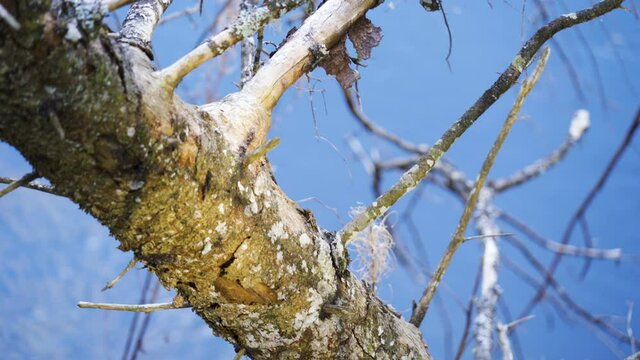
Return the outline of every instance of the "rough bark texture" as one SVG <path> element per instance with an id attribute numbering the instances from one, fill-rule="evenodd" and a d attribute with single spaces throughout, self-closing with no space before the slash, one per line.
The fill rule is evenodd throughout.
<path id="1" fill-rule="evenodd" d="M 110 229 L 124 251 L 131 251 L 167 288 L 176 289 L 214 331 L 254 358 L 429 358 L 420 332 L 383 303 L 346 269 L 346 255 L 340 243 L 317 226 L 311 213 L 298 207 L 277 186 L 266 158 L 247 165 L 246 158 L 265 140 L 271 114 L 269 107 L 242 93 L 232 94 L 219 102 L 200 107 L 183 103 L 158 77 L 146 51 L 102 29 L 100 9 L 80 2 L 63 1 L 53 12 L 45 1 L 1 0 L 23 25 L 19 32 L 0 24 L 0 139 L 16 147 L 32 165 L 62 193 Z"/>

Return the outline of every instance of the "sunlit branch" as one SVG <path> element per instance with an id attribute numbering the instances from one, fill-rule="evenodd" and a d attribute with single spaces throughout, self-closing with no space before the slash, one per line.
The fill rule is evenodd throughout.
<path id="1" fill-rule="evenodd" d="M 304 22 L 300 28 L 288 37 L 286 41 L 243 88 L 242 93 L 254 98 L 268 110 L 273 109 L 283 93 L 305 74 L 310 71 L 327 52 L 340 41 L 349 28 L 371 8 L 379 4 L 378 0 L 363 0 L 359 1 L 339 0 L 327 0 L 311 15 Z"/>
<path id="2" fill-rule="evenodd" d="M 362 213 L 343 228 L 339 234 L 342 242 L 347 243 L 354 234 L 361 231 L 383 214 L 404 195 L 415 187 L 432 169 L 434 165 L 463 133 L 503 94 L 514 85 L 523 70 L 531 61 L 542 45 L 555 34 L 562 30 L 598 17 L 619 7 L 623 0 L 607 0 L 597 3 L 593 7 L 574 13 L 561 16 L 539 29 L 521 49 L 512 62 L 496 81 L 445 133 L 413 167 L 403 175 L 399 181 L 377 199 Z"/>
<path id="3" fill-rule="evenodd" d="M 572 147 L 579 142 L 590 126 L 589 113 L 585 110 L 578 110 L 574 115 L 572 119 L 567 137 L 562 145 L 547 157 L 539 160 L 520 171 L 504 179 L 500 179 L 490 182 L 488 186 L 497 192 L 501 192 L 522 184 L 542 174 L 561 161 Z"/>
<path id="4" fill-rule="evenodd" d="M 522 105 L 525 99 L 537 82 L 543 70 L 549 55 L 549 51 L 547 47 L 540 59 L 531 77 L 523 82 L 515 102 L 507 118 L 481 168 L 480 173 L 468 198 L 462 215 L 455 232 L 450 241 L 445 252 L 438 265 L 429 283 L 412 314 L 410 322 L 417 327 L 420 325 L 429 307 L 430 302 L 448 267 L 453 256 L 462 242 L 469 222 L 474 211 L 486 179 L 495 161 L 497 155 L 517 118 Z M 432 164 L 428 166 L 431 168 Z"/>
<path id="5" fill-rule="evenodd" d="M 561 242 L 562 246 L 568 244 L 575 228 L 581 218 L 583 217 L 595 198 L 603 188 L 619 161 L 631 142 L 636 131 L 640 125 L 640 108 L 626 133 L 624 138 L 595 185 L 583 200 L 577 210 L 571 218 L 563 234 Z M 523 315 L 529 314 L 542 297 L 551 280 L 547 279 L 528 304 L 523 311 Z M 563 254 L 556 254 L 551 263 L 547 269 L 548 274 L 553 275 L 559 265 L 562 258 Z"/>
<path id="6" fill-rule="evenodd" d="M 162 78 L 166 85 L 171 88 L 175 88 L 182 80 L 185 76 L 208 60 L 221 54 L 229 48 L 245 38 L 250 36 L 270 22 L 277 19 L 286 13 L 302 4 L 303 0 L 291 0 L 281 3 L 281 7 L 276 7 L 264 6 L 247 11 L 243 16 L 237 18 L 235 22 L 217 34 L 211 37 L 187 54 L 168 67 L 160 71 L 158 75 Z"/>

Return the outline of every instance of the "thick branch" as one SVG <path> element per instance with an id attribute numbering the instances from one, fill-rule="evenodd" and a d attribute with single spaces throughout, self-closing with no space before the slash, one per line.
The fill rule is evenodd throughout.
<path id="1" fill-rule="evenodd" d="M 171 4 L 172 0 L 139 0 L 132 5 L 124 21 L 122 28 L 119 33 L 119 41 L 130 44 L 139 48 L 149 55 L 150 58 L 154 58 L 151 46 L 151 41 L 152 35 L 162 15 L 167 8 Z"/>
<path id="2" fill-rule="evenodd" d="M 244 87 L 243 92 L 258 100 L 267 109 L 272 109 L 286 89 L 293 85 L 302 75 L 311 70 L 312 65 L 321 59 L 317 58 L 336 44 L 350 27 L 368 10 L 379 3 L 375 0 L 350 1 L 346 0 L 328 0 L 312 15 L 304 23 L 287 41 L 276 53 L 255 75 Z"/>

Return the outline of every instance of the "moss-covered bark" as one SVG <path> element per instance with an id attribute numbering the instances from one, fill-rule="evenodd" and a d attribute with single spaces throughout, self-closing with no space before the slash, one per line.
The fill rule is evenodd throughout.
<path id="1" fill-rule="evenodd" d="M 101 26 L 99 12 L 66 2 L 54 13 L 44 4 L 18 0 L 9 6 L 24 27 L 16 32 L 3 28 L 0 34 L 0 138 L 17 148 L 41 175 L 50 180 L 55 188 L 109 228 L 125 251 L 129 250 L 155 274 L 166 288 L 175 288 L 214 331 L 255 358 L 428 358 L 419 330 L 405 322 L 343 268 L 343 250 L 336 250 L 331 235 L 318 228 L 312 215 L 287 198 L 274 181 L 268 161 L 260 160 L 247 165 L 245 158 L 264 141 L 271 113 L 240 93 L 203 108 L 183 103 L 154 74 L 151 62 L 143 50 L 119 40 Z"/>

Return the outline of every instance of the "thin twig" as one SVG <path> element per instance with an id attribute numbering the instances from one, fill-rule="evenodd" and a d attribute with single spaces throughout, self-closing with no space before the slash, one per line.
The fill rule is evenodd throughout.
<path id="1" fill-rule="evenodd" d="M 482 263 L 480 263 L 478 271 L 476 271 L 476 275 L 468 302 L 468 304 L 465 310 L 465 323 L 462 334 L 454 360 L 460 360 L 466 348 L 467 343 L 467 339 L 469 335 L 471 327 L 473 311 L 475 300 L 480 283 L 481 279 L 481 275 Z"/>
<path id="2" fill-rule="evenodd" d="M 441 259 L 429 284 L 421 298 L 410 319 L 410 323 L 418 327 L 424 318 L 432 298 L 453 256 L 463 241 L 467 226 L 473 213 L 485 181 L 498 153 L 517 118 L 521 107 L 526 97 L 537 82 L 543 70 L 549 55 L 549 50 L 547 47 L 544 51 L 531 77 L 524 81 L 516 100 L 495 142 L 485 160 L 482 166 L 480 173 L 473 189 L 466 203 L 465 208 L 455 232 L 448 245 L 444 255 Z"/>
<path id="3" fill-rule="evenodd" d="M 512 215 L 503 211 L 498 210 L 499 218 L 521 232 L 538 245 L 557 254 L 579 257 L 617 261 L 622 259 L 623 254 L 621 249 L 606 249 L 586 248 L 560 243 L 547 239 L 536 232 L 523 222 Z"/>
<path id="4" fill-rule="evenodd" d="M 410 191 L 427 176 L 435 164 L 462 134 L 503 94 L 514 85 L 524 68 L 528 65 L 542 45 L 555 34 L 564 29 L 594 19 L 619 7 L 623 0 L 604 0 L 587 9 L 580 11 L 569 16 L 561 16 L 539 29 L 521 49 L 512 62 L 491 87 L 451 126 L 425 155 L 421 156 L 416 165 L 404 174 L 399 181 L 377 199 L 363 212 L 344 227 L 338 234 L 342 242 L 346 244 L 357 232 L 361 231 L 383 214 L 404 195 Z"/>
<path id="5" fill-rule="evenodd" d="M 51 194 L 53 195 L 62 196 L 59 192 L 56 191 L 53 187 L 39 184 L 35 183 L 26 183 L 19 186 L 21 187 L 39 191 Z M 19 180 L 20 179 L 16 179 L 4 177 L 0 177 L 0 183 L 5 184 L 11 184 Z"/>
<path id="6" fill-rule="evenodd" d="M 101 303 L 85 302 L 81 301 L 76 305 L 80 308 L 98 309 L 107 310 L 121 311 L 136 312 L 149 313 L 154 311 L 163 310 L 171 310 L 176 309 L 189 308 L 189 305 L 184 305 L 180 307 L 176 307 L 173 303 L 142 304 L 125 304 L 105 303 Z"/>
<path id="7" fill-rule="evenodd" d="M 595 198 L 603 188 L 619 161 L 631 142 L 636 131 L 640 125 L 640 108 L 626 133 L 624 139 L 607 165 L 597 182 L 584 199 L 570 220 L 564 232 L 561 242 L 562 246 L 568 244 L 574 229 L 578 222 L 583 217 Z M 547 279 L 522 312 L 523 316 L 529 314 L 542 297 L 551 280 Z M 548 274 L 553 275 L 560 263 L 563 254 L 558 253 L 552 260 L 551 264 L 547 269 Z"/>
<path id="8" fill-rule="evenodd" d="M 6 22 L 12 29 L 16 31 L 20 30 L 21 26 L 20 24 L 10 12 L 6 10 L 6 9 L 1 3 L 0 5 L 0 18 Z"/>
<path id="9" fill-rule="evenodd" d="M 33 171 L 16 180 L 14 180 L 7 186 L 0 190 L 0 198 L 20 187 L 25 187 L 29 183 L 34 180 L 40 177 L 37 172 L 38 171 Z"/>
<path id="10" fill-rule="evenodd" d="M 130 261 L 126 267 L 113 279 L 106 284 L 101 290 L 101 291 L 105 291 L 112 288 L 112 287 L 116 285 L 119 280 L 134 267 L 137 262 L 135 255 Z"/>
<path id="11" fill-rule="evenodd" d="M 364 128 L 373 134 L 390 142 L 396 145 L 400 148 L 406 151 L 416 153 L 423 154 L 428 150 L 428 146 L 424 145 L 415 145 L 388 131 L 372 121 L 366 116 L 354 98 L 351 89 L 343 89 L 344 97 L 349 109 L 352 114 Z"/>
<path id="12" fill-rule="evenodd" d="M 481 239 L 486 238 L 493 237 L 510 236 L 514 234 L 510 233 L 503 233 L 497 232 L 499 233 L 484 234 L 480 235 L 470 236 L 464 238 L 463 241 L 465 241 L 477 239 Z"/>

